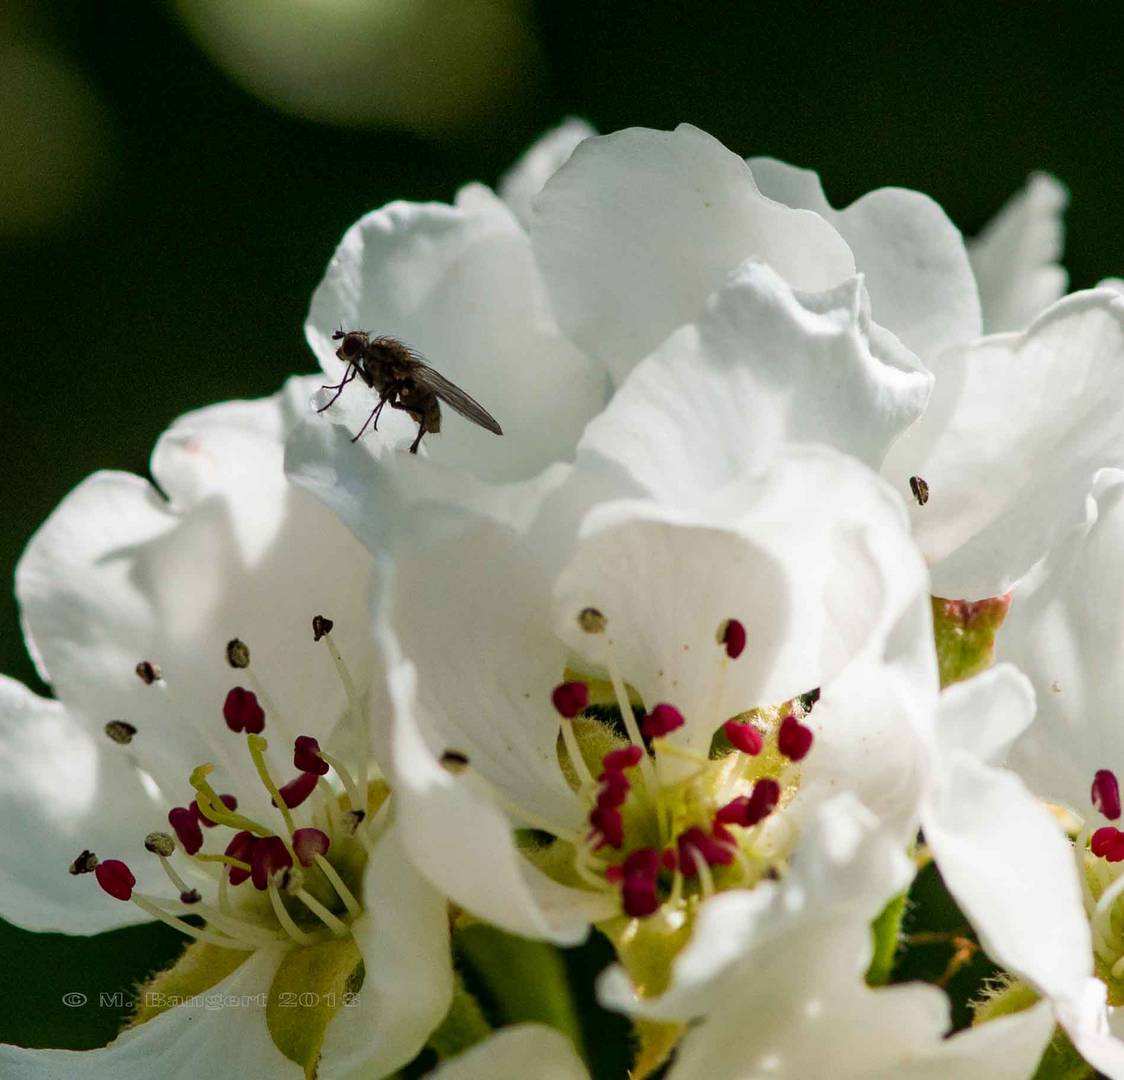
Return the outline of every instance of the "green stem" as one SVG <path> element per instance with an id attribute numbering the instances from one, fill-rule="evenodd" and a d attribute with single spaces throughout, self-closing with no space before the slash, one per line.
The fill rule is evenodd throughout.
<path id="1" fill-rule="evenodd" d="M 539 1022 L 555 1028 L 571 1038 L 576 1048 L 582 1048 L 581 1029 L 562 956 L 554 946 L 517 937 L 482 924 L 470 924 L 457 929 L 454 934 L 455 946 L 470 975 L 476 977 L 490 1014 L 497 1024 Z"/>

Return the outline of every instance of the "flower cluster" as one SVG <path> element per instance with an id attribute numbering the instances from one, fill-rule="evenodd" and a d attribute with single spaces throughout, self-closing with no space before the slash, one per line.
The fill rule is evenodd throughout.
<path id="1" fill-rule="evenodd" d="M 89 1053 L 0 1047 L 13 1076 L 147 1076 L 156 1053 L 166 1075 L 385 1076 L 432 1067 L 449 1078 L 589 1075 L 573 1034 L 474 998 L 473 962 L 496 998 L 557 977 L 557 952 L 600 934 L 616 955 L 597 980 L 597 1003 L 632 1020 L 635 1077 L 975 1076 L 1124 1075 L 1124 836 L 1119 785 L 1124 746 L 1116 721 L 1124 572 L 1124 298 L 1113 284 L 1063 297 L 1059 184 L 1036 175 L 972 244 L 925 195 L 887 187 L 836 210 L 814 174 L 770 159 L 743 160 L 695 127 L 598 135 L 572 120 L 534 146 L 495 191 L 469 185 L 451 205 L 392 203 L 346 232 L 312 301 L 305 333 L 326 377 L 293 378 L 274 399 L 216 406 L 178 420 L 152 456 L 157 489 L 130 475 L 98 473 L 73 492 L 34 536 L 16 572 L 28 646 L 54 699 L 0 681 L 1 804 L 12 827 L 0 841 L 0 915 L 31 929 L 90 933 L 157 918 L 189 939 L 182 958 L 148 985 L 180 994 L 259 994 L 261 1007 L 194 1015 L 187 1006 L 142 1006 L 113 1044 Z M 971 926 L 964 931 L 1001 971 L 958 1031 L 942 986 L 892 976 L 911 884 L 930 860 Z M 407 343 L 387 361 L 355 356 L 353 329 Z M 474 931 L 524 959 L 505 972 Z M 481 402 L 504 431 L 472 425 Z"/>

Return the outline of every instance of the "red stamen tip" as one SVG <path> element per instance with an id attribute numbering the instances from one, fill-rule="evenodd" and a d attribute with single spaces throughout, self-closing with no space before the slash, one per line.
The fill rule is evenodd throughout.
<path id="1" fill-rule="evenodd" d="M 319 829 L 307 827 L 295 830 L 292 835 L 292 845 L 298 859 L 304 867 L 310 866 L 315 860 L 316 854 L 323 855 L 329 850 L 330 841 L 327 835 Z"/>
<path id="2" fill-rule="evenodd" d="M 777 735 L 778 749 L 786 757 L 795 762 L 802 760 L 808 754 L 813 742 L 813 733 L 810 728 L 800 723 L 793 714 L 788 714 L 781 722 Z"/>
<path id="3" fill-rule="evenodd" d="M 320 747 L 318 742 L 314 737 L 303 735 L 296 737 L 294 744 L 294 766 L 303 772 L 312 773 L 322 776 L 328 773 L 329 765 L 320 755 Z"/>
<path id="4" fill-rule="evenodd" d="M 110 859 L 99 862 L 94 870 L 95 877 L 101 888 L 110 896 L 121 901 L 127 901 L 131 899 L 132 890 L 136 883 L 135 877 L 126 864 L 120 860 Z"/>
<path id="5" fill-rule="evenodd" d="M 621 867 L 622 903 L 625 913 L 632 917 L 644 917 L 652 914 L 660 908 L 660 900 L 657 888 L 657 880 L 661 864 L 661 853 L 650 847 L 636 851 L 629 855 Z"/>
<path id="6" fill-rule="evenodd" d="M 258 734 L 264 729 L 265 715 L 254 693 L 241 687 L 235 687 L 230 690 L 223 705 L 223 715 L 227 725 L 232 731 Z"/>
<path id="7" fill-rule="evenodd" d="M 684 718 L 677 708 L 669 704 L 663 703 L 657 705 L 645 718 L 641 726 L 643 735 L 648 738 L 664 737 L 685 724 Z"/>
<path id="8" fill-rule="evenodd" d="M 1096 830 L 1091 836 L 1090 849 L 1095 856 L 1104 858 L 1110 862 L 1117 862 L 1124 861 L 1124 833 L 1112 826 L 1106 826 Z"/>
<path id="9" fill-rule="evenodd" d="M 254 850 L 258 842 L 258 837 L 246 830 L 239 832 L 233 837 L 225 850 L 225 854 L 242 862 L 251 863 Z M 250 870 L 232 866 L 228 870 L 229 881 L 231 885 L 239 885 L 250 877 Z"/>
<path id="10" fill-rule="evenodd" d="M 618 772 L 624 769 L 638 765 L 644 755 L 643 749 L 639 746 L 630 744 L 630 745 L 608 752 L 602 759 L 603 768 L 607 772 Z"/>
<path id="11" fill-rule="evenodd" d="M 619 810 L 610 805 L 604 805 L 599 801 L 598 805 L 590 812 L 590 824 L 594 832 L 600 836 L 594 848 L 599 849 L 607 844 L 618 850 L 623 846 L 623 819 Z"/>
<path id="12" fill-rule="evenodd" d="M 589 701 L 589 691 L 585 682 L 563 682 L 552 691 L 551 699 L 554 707 L 564 718 L 571 719 L 585 710 Z"/>
<path id="13" fill-rule="evenodd" d="M 292 859 L 281 838 L 277 836 L 259 838 L 253 849 L 251 860 L 251 877 L 254 887 L 260 891 L 266 891 L 274 875 L 292 866 Z"/>
<path id="14" fill-rule="evenodd" d="M 1117 820 L 1121 815 L 1121 800 L 1119 787 L 1117 779 L 1112 771 L 1104 769 L 1096 771 L 1091 790 L 1091 798 L 1093 806 L 1108 820 Z"/>
<path id="15" fill-rule="evenodd" d="M 184 807 L 175 807 L 168 813 L 167 820 L 173 829 L 180 844 L 189 855 L 193 855 L 199 851 L 203 844 L 203 837 L 198 818 L 194 810 Z"/>
<path id="16" fill-rule="evenodd" d="M 679 835 L 677 843 L 679 865 L 685 876 L 690 877 L 697 875 L 697 859 L 702 858 L 708 865 L 728 865 L 734 860 L 733 852 L 714 837 L 695 825 Z"/>
<path id="17" fill-rule="evenodd" d="M 608 882 L 615 884 L 620 882 L 623 878 L 623 871 L 620 865 L 612 864 L 605 869 L 605 877 Z"/>
<path id="18" fill-rule="evenodd" d="M 301 772 L 296 778 L 279 788 L 279 793 L 286 806 L 291 809 L 300 806 L 311 794 L 320 779 L 316 772 Z M 275 800 L 270 801 L 275 805 Z"/>
<path id="19" fill-rule="evenodd" d="M 730 719 L 722 726 L 727 739 L 736 749 L 751 756 L 759 754 L 763 746 L 763 737 L 760 732 L 750 724 L 736 719 Z"/>
<path id="20" fill-rule="evenodd" d="M 744 650 L 747 640 L 747 636 L 744 624 L 736 619 L 728 619 L 722 628 L 721 642 L 725 645 L 727 656 L 732 659 L 737 659 Z"/>
<path id="21" fill-rule="evenodd" d="M 736 825 L 744 827 L 751 827 L 759 823 L 773 811 L 779 802 L 781 791 L 779 783 L 771 778 L 763 778 L 756 781 L 751 796 L 739 796 L 720 808 L 716 816 L 716 831 L 723 825 Z"/>

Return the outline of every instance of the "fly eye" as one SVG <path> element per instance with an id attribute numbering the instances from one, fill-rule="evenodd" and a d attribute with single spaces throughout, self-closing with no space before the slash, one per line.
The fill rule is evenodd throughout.
<path id="1" fill-rule="evenodd" d="M 362 345 L 358 335 L 350 334 L 345 336 L 339 351 L 347 359 L 352 359 L 361 351 Z"/>

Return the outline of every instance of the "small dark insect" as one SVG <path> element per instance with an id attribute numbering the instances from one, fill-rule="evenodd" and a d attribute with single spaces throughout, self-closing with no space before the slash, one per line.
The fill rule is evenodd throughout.
<path id="1" fill-rule="evenodd" d="M 910 489 L 918 505 L 923 506 L 926 504 L 929 498 L 929 485 L 921 476 L 910 476 L 909 481 Z"/>
<path id="2" fill-rule="evenodd" d="M 358 441 L 369 424 L 376 430 L 379 417 L 385 405 L 407 412 L 419 425 L 418 433 L 409 451 L 415 454 L 425 433 L 438 433 L 441 428 L 441 400 L 470 421 L 498 435 L 504 434 L 498 422 L 471 397 L 432 368 L 411 348 L 393 337 L 372 337 L 365 331 L 345 331 L 341 329 L 333 333 L 333 339 L 341 343 L 335 354 L 348 365 L 341 382 L 323 388 L 337 391 L 332 399 L 317 411 L 323 412 L 335 402 L 348 384 L 358 376 L 366 385 L 378 393 L 379 402 L 352 441 Z"/>

